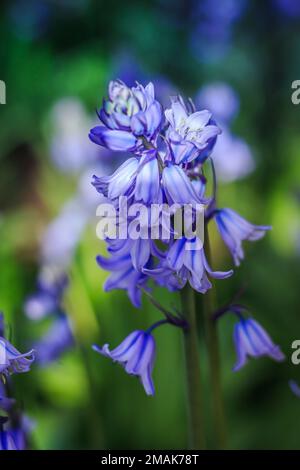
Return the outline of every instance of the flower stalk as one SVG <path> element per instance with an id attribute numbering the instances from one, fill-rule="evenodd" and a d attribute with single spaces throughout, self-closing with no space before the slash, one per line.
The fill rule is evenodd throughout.
<path id="1" fill-rule="evenodd" d="M 187 387 L 187 401 L 188 409 L 189 429 L 190 449 L 205 449 L 205 440 L 203 426 L 204 422 L 203 417 L 202 394 L 199 353 L 197 332 L 196 319 L 195 293 L 191 287 L 187 285 L 181 292 L 182 309 L 185 313 L 185 318 L 190 326 L 184 330 L 184 345 Z"/>
<path id="2" fill-rule="evenodd" d="M 203 309 L 205 334 L 210 373 L 212 404 L 214 429 L 217 446 L 216 447 L 220 449 L 226 448 L 227 444 L 227 440 L 225 418 L 224 406 L 222 393 L 221 378 L 220 357 L 217 324 L 213 315 L 216 309 L 216 296 L 215 289 L 210 289 L 203 298 Z M 211 262 L 211 254 L 208 229 L 206 224 L 205 233 L 205 245 L 207 258 L 209 263 Z"/>

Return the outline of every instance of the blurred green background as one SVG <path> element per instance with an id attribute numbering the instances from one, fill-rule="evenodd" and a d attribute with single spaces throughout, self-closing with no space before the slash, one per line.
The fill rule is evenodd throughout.
<path id="1" fill-rule="evenodd" d="M 22 350 L 35 342 L 47 327 L 47 320 L 33 321 L 24 315 L 24 301 L 34 290 L 40 266 L 40 247 L 46 227 L 60 213 L 62 206 L 76 194 L 81 177 L 91 167 L 81 164 L 72 170 L 60 167 L 59 160 L 64 161 L 64 149 L 73 156 L 70 140 L 79 138 L 74 129 L 68 135 L 68 118 L 72 119 L 72 110 L 62 115 L 60 104 L 73 103 L 88 120 L 96 123 L 95 108 L 100 106 L 109 80 L 120 77 L 130 82 L 151 80 L 160 84 L 160 94 L 178 89 L 184 96 L 195 96 L 204 84 L 222 81 L 231 86 L 239 96 L 240 108 L 230 130 L 246 141 L 251 149 L 256 168 L 250 175 L 227 184 L 220 183 L 218 204 L 231 207 L 254 223 L 273 225 L 273 230 L 262 241 L 246 246 L 246 260 L 231 279 L 215 282 L 220 306 L 229 300 L 242 285 L 246 287 L 242 302 L 248 305 L 256 319 L 264 325 L 276 343 L 281 345 L 288 359 L 281 365 L 267 358 L 251 362 L 239 373 L 231 372 L 236 357 L 232 340 L 233 318 L 225 317 L 220 322 L 222 373 L 230 447 L 242 449 L 277 449 L 300 448 L 297 424 L 300 419 L 300 401 L 288 388 L 288 379 L 300 380 L 300 368 L 292 365 L 290 360 L 292 340 L 300 338 L 299 282 L 300 276 L 300 108 L 291 103 L 291 82 L 300 78 L 300 16 L 292 1 L 211 1 L 211 20 L 203 12 L 206 1 L 154 0 L 66 1 L 11 0 L 0 2 L 0 77 L 7 85 L 7 105 L 0 105 L 0 306 L 10 327 L 14 344 Z M 156 397 L 147 397 L 137 380 L 92 351 L 90 346 L 94 342 L 116 345 L 132 330 L 146 327 L 161 316 L 144 298 L 142 310 L 134 309 L 124 292 L 103 293 L 102 285 L 107 275 L 96 266 L 95 257 L 106 250 L 95 234 L 95 219 L 91 217 L 81 234 L 68 267 L 70 282 L 64 300 L 64 308 L 74 325 L 76 346 L 47 367 L 34 366 L 30 373 L 14 378 L 17 397 L 26 414 L 34 423 L 30 446 L 35 449 L 120 449 L 183 448 L 187 445 L 184 376 L 180 330 L 163 328 L 156 333 L 158 353 L 154 371 Z M 228 268 L 232 262 L 219 237 L 215 234 L 213 242 L 213 268 Z M 166 307 L 179 301 L 178 296 L 158 289 L 154 293 Z M 108 174 L 115 163 L 111 156 L 100 152 L 92 164 L 103 164 Z M 96 150 L 79 124 L 86 160 Z M 53 142 L 60 137 L 61 125 L 67 127 L 65 144 L 55 149 Z M 204 365 L 203 378 L 207 401 L 210 395 L 208 373 Z M 211 428 L 209 408 L 206 426 Z"/>

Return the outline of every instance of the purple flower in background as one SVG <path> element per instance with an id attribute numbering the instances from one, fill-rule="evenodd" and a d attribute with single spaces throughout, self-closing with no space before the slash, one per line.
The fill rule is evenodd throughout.
<path id="1" fill-rule="evenodd" d="M 212 157 L 216 173 L 218 180 L 227 183 L 241 179 L 249 175 L 255 169 L 255 164 L 251 150 L 247 143 L 242 139 L 233 135 L 228 129 L 223 127 L 222 130 L 222 135 L 220 135 L 216 143 Z"/>
<path id="2" fill-rule="evenodd" d="M 143 331 L 139 330 L 133 332 L 116 348 L 111 351 L 109 349 L 109 345 L 105 344 L 102 348 L 96 345 L 92 346 L 95 351 L 105 356 L 122 365 L 128 374 L 137 376 L 139 377 L 147 395 L 154 395 L 154 386 L 152 378 L 152 372 L 154 364 L 156 346 L 154 338 L 148 331 Z"/>
<path id="3" fill-rule="evenodd" d="M 71 324 L 63 310 L 61 305 L 64 292 L 68 284 L 68 279 L 66 275 L 59 272 L 57 273 L 47 268 L 40 276 L 37 292 L 29 297 L 24 304 L 26 315 L 32 320 L 39 320 L 47 316 L 51 316 L 52 322 L 46 333 L 34 345 L 34 349 L 36 353 L 36 359 L 39 364 L 44 366 L 58 359 L 63 353 L 71 348 L 74 344 L 74 339 Z"/>
<path id="4" fill-rule="evenodd" d="M 256 358 L 264 356 L 268 356 L 276 361 L 283 361 L 285 357 L 279 346 L 275 345 L 268 334 L 260 324 L 251 318 L 246 319 L 241 317 L 240 321 L 235 325 L 234 332 L 234 341 L 237 354 L 237 362 L 233 368 L 234 372 L 239 370 L 246 364 L 248 357 L 252 357 Z"/>
<path id="5" fill-rule="evenodd" d="M 234 89 L 226 83 L 222 82 L 215 82 L 203 86 L 196 95 L 194 103 L 202 109 L 209 109 L 213 114 L 215 118 L 218 122 L 227 123 L 231 122 L 232 120 L 237 114 L 239 110 L 239 99 Z"/>
<path id="6" fill-rule="evenodd" d="M 212 119 L 212 114 L 207 110 L 198 111 L 189 113 L 181 97 L 176 97 L 173 100 L 170 108 L 165 111 L 165 116 L 170 126 L 167 132 L 167 139 L 170 145 L 172 156 L 175 163 L 178 164 L 188 163 L 197 158 L 202 163 L 210 153 L 216 141 L 217 136 L 222 132 Z"/>
<path id="7" fill-rule="evenodd" d="M 60 273 L 57 277 L 52 271 L 48 271 L 41 274 L 37 284 L 37 291 L 26 299 L 24 306 L 25 311 L 28 317 L 34 320 L 36 320 L 44 317 L 51 313 L 53 313 L 59 309 L 60 304 L 64 291 L 68 284 L 68 280 L 66 275 Z"/>
<path id="8" fill-rule="evenodd" d="M 103 106 L 98 114 L 103 125 L 95 127 L 90 131 L 90 139 L 95 143 L 115 151 L 133 151 L 139 149 L 145 149 L 143 138 L 150 142 L 155 141 L 162 122 L 162 109 L 160 104 L 155 100 L 153 83 L 149 83 L 145 88 L 139 84 L 135 87 L 130 88 L 120 81 L 111 81 L 108 88 L 109 99 L 104 101 Z"/>
<path id="9" fill-rule="evenodd" d="M 291 18 L 300 16 L 300 5 L 299 0 L 273 0 L 274 5 L 279 9 L 281 14 L 282 13 Z"/>
<path id="10" fill-rule="evenodd" d="M 9 341 L 2 337 L 0 337 L 0 375 L 8 376 L 14 373 L 24 373 L 29 371 L 32 363 L 35 359 L 34 350 L 31 350 L 23 354 L 18 351 Z"/>
<path id="11" fill-rule="evenodd" d="M 40 365 L 45 366 L 52 362 L 57 360 L 62 354 L 73 347 L 75 342 L 72 330 L 72 327 L 68 318 L 64 313 L 59 313 L 53 321 L 49 329 L 45 334 L 34 346 L 36 353 L 36 360 Z"/>
<path id="12" fill-rule="evenodd" d="M 101 158 L 104 160 L 108 157 L 104 156 L 105 151 L 95 146 L 91 145 L 90 141 L 85 137 L 93 124 L 92 120 L 88 115 L 81 101 L 74 98 L 65 97 L 57 102 L 53 107 L 50 114 L 50 128 L 53 134 L 51 139 L 50 148 L 50 155 L 54 163 L 58 169 L 66 173 L 74 172 L 75 173 L 80 171 L 88 165 Z"/>
<path id="13" fill-rule="evenodd" d="M 300 387 L 296 381 L 294 380 L 289 380 L 289 382 L 288 383 L 290 388 L 294 395 L 298 397 L 299 399 L 300 397 Z"/>
<path id="14" fill-rule="evenodd" d="M 253 171 L 255 164 L 252 153 L 250 148 L 244 140 L 236 136 L 230 131 L 229 126 L 239 110 L 239 99 L 234 89 L 226 83 L 220 82 L 215 82 L 202 87 L 196 96 L 195 101 L 196 105 L 210 110 L 222 128 L 222 133 L 218 138 L 212 154 L 212 157 L 215 168 L 217 179 L 224 182 L 229 182 L 243 178 Z"/>
<path id="15" fill-rule="evenodd" d="M 244 13 L 247 5 L 247 0 L 203 0 L 200 2 L 196 0 L 194 4 L 193 12 L 194 26 L 191 33 L 191 48 L 196 57 L 205 62 L 212 62 L 221 58 L 229 51 L 232 40 L 233 26 L 239 20 Z"/>
<path id="16" fill-rule="evenodd" d="M 271 226 L 254 225 L 250 223 L 234 211 L 228 208 L 218 209 L 214 212 L 214 217 L 219 231 L 222 238 L 232 255 L 235 265 L 239 266 L 241 261 L 244 259 L 244 252 L 242 246 L 242 241 L 246 240 L 251 241 L 255 241 L 261 239 L 264 235 L 266 231 L 271 229 Z"/>
<path id="17" fill-rule="evenodd" d="M 78 242 L 86 226 L 87 222 L 90 218 L 90 214 L 86 209 L 79 197 L 75 196 L 72 200 L 68 201 L 63 207 L 58 217 L 51 222 L 43 235 L 41 249 L 42 265 L 57 267 L 64 271 L 72 259 Z"/>

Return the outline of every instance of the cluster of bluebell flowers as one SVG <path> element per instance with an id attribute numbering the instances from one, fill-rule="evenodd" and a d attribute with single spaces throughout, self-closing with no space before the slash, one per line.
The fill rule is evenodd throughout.
<path id="1" fill-rule="evenodd" d="M 155 97 L 154 87 L 151 82 L 145 87 L 139 84 L 130 88 L 119 80 L 109 83 L 108 96 L 98 114 L 101 124 L 90 131 L 90 139 L 95 143 L 113 151 L 128 152 L 132 154 L 111 176 L 99 177 L 95 175 L 92 182 L 96 189 L 113 207 L 117 207 L 121 197 L 126 197 L 128 207 L 138 203 L 149 209 L 156 204 L 179 207 L 192 206 L 192 226 L 196 220 L 199 205 L 205 208 L 205 225 L 214 219 L 219 232 L 233 258 L 235 265 L 239 265 L 244 256 L 242 243 L 246 240 L 252 241 L 260 239 L 270 227 L 263 225 L 253 225 L 230 208 L 217 208 L 215 180 L 212 194 L 207 194 L 206 166 L 210 163 L 213 167 L 211 155 L 221 130 L 209 110 L 196 110 L 192 100 L 185 102 L 181 96 L 172 97 L 170 107 L 164 110 Z M 104 285 L 105 290 L 119 289 L 126 290 L 134 306 L 140 307 L 142 290 L 147 289 L 150 280 L 172 291 L 179 290 L 188 284 L 195 290 L 204 294 L 212 287 L 209 278 L 225 279 L 233 274 L 233 270 L 213 271 L 208 262 L 203 243 L 197 232 L 191 237 L 177 236 L 172 225 L 167 239 L 163 234 L 163 217 L 159 219 L 160 230 L 158 239 L 154 240 L 149 236 L 132 237 L 129 227 L 126 239 L 106 237 L 109 259 L 98 255 L 97 260 L 100 267 L 112 273 Z M 97 349 L 100 353 L 122 364 L 128 373 L 139 375 L 147 393 L 152 394 L 154 390 L 151 379 L 153 365 L 155 345 L 150 334 L 137 331 L 129 335 L 119 347 L 110 352 L 107 345 Z M 150 234 L 151 226 L 148 220 L 149 226 L 143 227 L 143 234 Z"/>
<path id="2" fill-rule="evenodd" d="M 33 349 L 25 353 L 21 353 L 5 338 L 4 325 L 4 316 L 0 312 L 0 413 L 0 450 L 24 450 L 26 447 L 26 436 L 28 428 L 26 419 L 19 410 L 16 405 L 15 399 L 11 397 L 10 390 L 11 390 L 10 377 L 12 374 L 16 374 L 29 372 L 32 364 L 35 359 L 35 355 Z"/>

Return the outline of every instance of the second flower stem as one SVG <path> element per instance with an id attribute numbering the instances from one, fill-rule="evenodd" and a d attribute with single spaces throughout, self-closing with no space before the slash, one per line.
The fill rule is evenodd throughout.
<path id="1" fill-rule="evenodd" d="M 182 309 L 185 314 L 185 318 L 188 323 L 188 328 L 184 332 L 184 345 L 186 369 L 187 394 L 190 434 L 190 449 L 205 449 L 205 443 L 203 427 L 202 398 L 199 352 L 197 330 L 195 296 L 194 291 L 187 285 L 182 289 L 181 294 Z"/>

